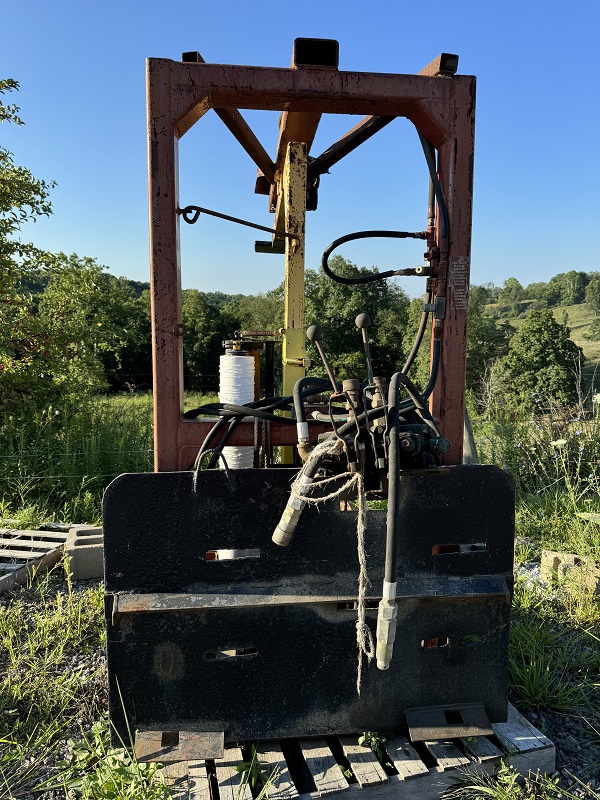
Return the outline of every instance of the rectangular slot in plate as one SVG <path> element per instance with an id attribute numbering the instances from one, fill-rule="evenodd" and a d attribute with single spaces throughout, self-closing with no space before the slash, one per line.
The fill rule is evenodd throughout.
<path id="1" fill-rule="evenodd" d="M 205 557 L 205 561 L 223 561 L 247 559 L 260 557 L 260 549 L 214 549 L 206 552 Z"/>
<path id="2" fill-rule="evenodd" d="M 205 660 L 215 660 L 217 661 L 230 660 L 241 657 L 246 657 L 258 654 L 258 648 L 251 646 L 225 649 L 220 649 L 213 651 L 209 651 L 205 653 Z"/>
<path id="3" fill-rule="evenodd" d="M 487 544 L 479 542 L 481 543 L 475 543 L 463 544 L 459 543 L 451 544 L 437 544 L 432 547 L 432 555 L 436 556 L 452 554 L 467 555 L 471 555 L 476 553 L 487 552 Z"/>

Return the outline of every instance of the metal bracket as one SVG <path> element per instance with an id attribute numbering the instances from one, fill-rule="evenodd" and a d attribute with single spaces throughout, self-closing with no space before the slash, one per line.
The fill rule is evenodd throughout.
<path id="1" fill-rule="evenodd" d="M 172 725 L 167 724 L 164 729 L 155 730 L 136 730 L 134 749 L 137 762 L 158 762 L 165 763 L 181 761 L 190 761 L 219 758 L 223 758 L 224 748 L 224 731 L 206 731 L 174 730 Z"/>
<path id="2" fill-rule="evenodd" d="M 483 703 L 472 703 L 459 705 L 435 706 L 405 710 L 411 741 L 426 741 L 490 735 L 494 733 Z"/>

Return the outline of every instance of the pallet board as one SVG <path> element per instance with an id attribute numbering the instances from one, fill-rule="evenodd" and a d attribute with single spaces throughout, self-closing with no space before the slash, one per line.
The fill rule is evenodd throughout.
<path id="1" fill-rule="evenodd" d="M 56 564 L 61 558 L 69 530 L 60 531 L 20 530 L 1 528 L 0 533 L 0 593 L 11 591 L 14 587 L 25 583 L 36 574 L 46 571 Z"/>
<path id="2" fill-rule="evenodd" d="M 454 783 L 461 770 L 495 774 L 502 760 L 522 774 L 533 772 L 550 773 L 555 771 L 555 749 L 553 743 L 533 726 L 514 707 L 510 706 L 507 723 L 493 723 L 494 737 L 431 741 L 414 744 L 405 736 L 397 736 L 385 744 L 389 761 L 394 764 L 394 770 L 384 769 L 370 749 L 358 746 L 356 736 L 287 740 L 282 749 L 279 741 L 258 742 L 256 752 L 264 777 L 270 781 L 269 800 L 311 800 L 338 792 L 362 793 L 366 800 L 435 800 Z M 243 752 L 238 747 L 226 749 L 222 758 L 209 761 L 199 759 L 166 764 L 163 773 L 174 797 L 189 800 L 251 800 L 252 794 L 247 782 L 235 768 L 244 761 Z M 211 773 L 215 779 L 211 788 Z"/>

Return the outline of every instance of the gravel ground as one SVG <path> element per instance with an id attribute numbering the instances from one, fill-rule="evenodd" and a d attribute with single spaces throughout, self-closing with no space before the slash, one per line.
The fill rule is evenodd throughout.
<path id="1" fill-rule="evenodd" d="M 594 723 L 583 708 L 580 714 L 561 714 L 549 711 L 537 713 L 532 712 L 524 715 L 555 744 L 557 770 L 561 778 L 560 785 L 583 797 L 589 796 L 573 778 L 573 774 L 596 792 L 600 792 L 600 736 L 594 732 L 587 720 Z M 594 725 L 598 730 L 598 719 Z"/>

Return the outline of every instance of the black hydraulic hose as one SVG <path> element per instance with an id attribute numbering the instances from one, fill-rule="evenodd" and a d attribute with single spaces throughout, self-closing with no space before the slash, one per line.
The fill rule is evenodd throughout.
<path id="1" fill-rule="evenodd" d="M 213 426 L 204 440 L 196 457 L 193 467 L 194 468 L 199 465 L 205 452 L 210 449 L 210 442 L 219 431 L 227 424 L 227 418 L 220 418 Z"/>
<path id="2" fill-rule="evenodd" d="M 247 408 L 260 408 L 270 410 L 278 409 L 283 405 L 289 405 L 293 397 L 276 397 L 264 398 L 247 404 Z M 184 413 L 184 418 L 191 419 L 198 417 L 204 411 L 209 414 L 215 414 L 215 408 L 221 404 L 209 403 L 188 411 Z"/>
<path id="3" fill-rule="evenodd" d="M 401 373 L 395 373 L 390 381 L 388 399 L 388 427 L 391 432 L 388 445 L 389 470 L 388 475 L 388 497 L 386 531 L 386 548 L 382 597 L 378 609 L 376 653 L 377 668 L 387 670 L 391 661 L 396 631 L 397 611 L 396 595 L 397 581 L 398 540 L 400 513 L 399 473 L 400 465 L 399 436 L 399 394 Z"/>
<path id="4" fill-rule="evenodd" d="M 401 373 L 396 373 L 400 376 L 399 379 L 400 383 L 403 385 L 410 397 L 415 407 L 423 419 L 423 420 L 431 429 L 437 437 L 440 437 L 441 435 L 433 418 L 422 397 L 419 393 L 417 388 L 408 377 Z"/>
<path id="5" fill-rule="evenodd" d="M 400 379 L 401 373 L 395 373 L 390 382 L 388 396 L 388 415 L 389 437 L 388 451 L 389 463 L 388 494 L 386 544 L 386 550 L 384 574 L 384 580 L 390 583 L 395 583 L 397 578 L 398 527 L 399 521 L 399 494 L 398 489 L 399 467 L 400 462 L 399 455 L 399 401 Z"/>
<path id="6" fill-rule="evenodd" d="M 427 164 L 431 180 L 437 201 L 439 210 L 441 233 L 442 239 L 448 239 L 449 233 L 449 224 L 447 208 L 442 188 L 438 178 L 434 146 L 419 132 L 419 136 Z"/>
<path id="7" fill-rule="evenodd" d="M 441 356 L 441 340 L 434 340 L 431 371 L 428 383 L 424 391 L 420 395 L 421 401 L 426 401 L 430 396 L 437 381 Z M 399 412 L 404 413 L 412 410 L 417 407 L 412 400 L 408 400 L 399 404 Z"/>
<path id="8" fill-rule="evenodd" d="M 312 377 L 303 377 L 296 382 L 293 389 L 293 398 L 298 436 L 298 444 L 305 445 L 309 443 L 308 426 L 303 399 L 303 392 L 306 386 L 310 386 L 314 389 L 329 387 L 329 380 Z"/>
<path id="9" fill-rule="evenodd" d="M 215 424 L 211 429 L 201 446 L 194 463 L 194 469 L 199 465 L 204 454 L 209 448 L 210 443 L 216 434 L 226 425 L 229 418 L 223 415 Z M 216 447 L 209 463 L 208 469 L 213 467 L 218 459 L 225 443 L 237 425 L 241 418 L 236 416 L 231 421 L 229 428 L 224 434 Z M 250 403 L 250 407 L 262 407 L 275 408 L 283 398 L 266 398 Z M 197 417 L 205 409 L 205 405 L 189 411 L 184 414 L 184 418 L 192 419 Z"/>
<path id="10" fill-rule="evenodd" d="M 348 278 L 335 274 L 328 265 L 328 260 L 332 252 L 338 247 L 346 242 L 366 238 L 407 238 L 422 239 L 426 238 L 426 233 L 422 232 L 389 231 L 385 230 L 371 230 L 369 231 L 361 231 L 345 235 L 332 242 L 323 253 L 321 265 L 324 271 L 330 278 L 339 283 L 347 285 L 354 285 L 363 284 L 384 279 L 402 274 L 402 270 L 391 270 L 371 275 L 354 278 Z"/>
<path id="11" fill-rule="evenodd" d="M 297 422 L 306 422 L 306 416 L 303 401 L 303 391 L 306 386 L 310 386 L 316 390 L 320 388 L 329 387 L 330 383 L 328 379 L 313 377 L 303 377 L 296 382 L 293 389 L 293 400 L 296 417 Z"/>
<path id="12" fill-rule="evenodd" d="M 251 415 L 250 409 L 279 409 L 289 405 L 293 398 L 291 395 L 286 397 L 266 398 L 254 402 L 242 407 L 245 414 L 223 415 L 210 430 L 202 445 L 196 458 L 194 466 L 199 464 L 204 454 L 209 448 L 209 444 L 217 433 L 230 421 L 229 428 L 225 431 L 216 447 L 209 463 L 209 468 L 215 465 L 224 446 L 243 417 Z M 183 417 L 194 418 L 204 411 L 212 414 L 219 413 L 215 407 L 222 404 L 208 404 L 186 412 Z M 313 390 L 312 386 L 302 394 L 308 397 Z M 287 418 L 275 417 L 275 421 L 280 422 Z M 324 380 L 319 378 L 312 378 L 313 383 Z"/>
<path id="13" fill-rule="evenodd" d="M 422 313 L 418 330 L 411 350 L 402 369 L 403 374 L 407 374 L 412 365 L 421 345 L 429 316 L 429 310 L 424 310 Z M 433 290 L 428 290 L 425 299 L 425 305 L 431 305 Z"/>
<path id="14" fill-rule="evenodd" d="M 214 469 L 219 461 L 224 448 L 231 435 L 239 424 L 242 418 L 238 417 L 229 420 L 225 417 L 222 417 L 220 421 L 229 421 L 229 425 L 227 429 L 223 434 L 215 447 L 206 468 L 209 469 Z"/>
<path id="15" fill-rule="evenodd" d="M 212 408 L 204 407 L 207 414 L 223 416 L 229 418 L 236 416 L 242 418 L 249 416 L 285 424 L 294 424 L 294 420 L 290 418 L 277 416 L 274 414 L 258 408 L 254 408 L 243 405 L 239 405 L 227 403 L 222 403 L 212 405 Z"/>
<path id="16" fill-rule="evenodd" d="M 431 371 L 428 383 L 425 389 L 421 394 L 422 400 L 427 400 L 431 394 L 436 383 L 439 371 L 439 367 L 441 358 L 441 340 L 437 339 L 434 339 L 433 347 Z"/>

